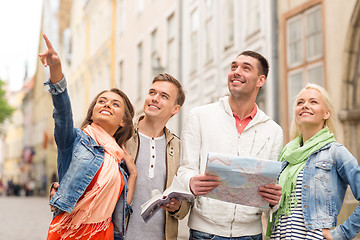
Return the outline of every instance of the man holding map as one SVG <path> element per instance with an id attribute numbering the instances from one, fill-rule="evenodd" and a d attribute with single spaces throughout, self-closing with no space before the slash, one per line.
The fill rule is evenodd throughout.
<path id="1" fill-rule="evenodd" d="M 259 109 L 255 103 L 259 90 L 265 83 L 269 67 L 267 60 L 258 53 L 251 51 L 245 51 L 238 55 L 232 63 L 228 78 L 228 87 L 231 95 L 219 99 L 219 102 L 195 108 L 189 112 L 182 134 L 182 158 L 177 175 L 180 180 L 196 197 L 190 213 L 188 225 L 190 229 L 190 239 L 251 239 L 262 239 L 261 208 L 241 205 L 213 199 L 202 195 L 208 194 L 219 185 L 218 177 L 205 174 L 208 153 L 211 152 L 276 161 L 283 144 L 283 134 L 281 128 L 263 112 Z M 259 188 L 259 194 L 272 206 L 277 205 L 281 196 L 281 186 L 274 184 L 268 184 Z"/>

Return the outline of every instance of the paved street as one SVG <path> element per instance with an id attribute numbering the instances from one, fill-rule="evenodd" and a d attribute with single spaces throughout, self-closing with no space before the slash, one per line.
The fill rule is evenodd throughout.
<path id="1" fill-rule="evenodd" d="M 47 198 L 33 197 L 8 197 L 0 196 L 0 240 L 42 240 L 46 239 L 48 227 L 52 217 L 49 207 Z"/>

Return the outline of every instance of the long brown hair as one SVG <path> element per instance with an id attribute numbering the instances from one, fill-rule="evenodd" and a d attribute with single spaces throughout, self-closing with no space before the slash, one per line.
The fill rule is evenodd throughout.
<path id="1" fill-rule="evenodd" d="M 125 123 L 123 127 L 120 126 L 117 130 L 113 136 L 119 145 L 120 146 L 125 143 L 125 142 L 131 138 L 133 130 L 133 119 L 135 112 L 134 113 L 134 108 L 126 94 L 120 90 L 116 88 L 111 88 L 110 92 L 113 92 L 119 95 L 123 100 L 125 104 L 124 115 L 123 119 L 124 123 Z M 80 128 L 83 129 L 93 122 L 92 117 L 93 110 L 95 106 L 100 95 L 104 93 L 109 91 L 103 90 L 105 91 L 100 92 L 93 100 L 90 105 L 88 109 L 87 114 L 85 118 L 82 123 Z"/>

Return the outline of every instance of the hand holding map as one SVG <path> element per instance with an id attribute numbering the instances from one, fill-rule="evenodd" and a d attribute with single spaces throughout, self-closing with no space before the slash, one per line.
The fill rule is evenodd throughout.
<path id="1" fill-rule="evenodd" d="M 206 174 L 218 176 L 221 184 L 210 193 L 206 195 L 207 197 L 238 204 L 262 208 L 267 209 L 269 205 L 258 192 L 260 186 L 264 186 L 267 184 L 276 184 L 277 178 L 280 172 L 282 163 L 274 161 L 237 156 L 215 153 L 209 153 L 207 163 Z"/>

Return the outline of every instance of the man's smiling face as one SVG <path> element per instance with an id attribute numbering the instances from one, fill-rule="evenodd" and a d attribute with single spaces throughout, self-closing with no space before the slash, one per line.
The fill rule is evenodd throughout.
<path id="1" fill-rule="evenodd" d="M 152 85 L 145 100 L 144 106 L 144 110 L 145 114 L 149 117 L 155 118 L 168 119 L 179 111 L 180 107 L 177 103 L 177 87 L 173 83 L 166 81 L 155 81 Z"/>
<path id="2" fill-rule="evenodd" d="M 228 87 L 230 92 L 234 97 L 251 95 L 261 87 L 265 82 L 265 76 L 260 74 L 258 66 L 259 66 L 259 62 L 257 59 L 250 56 L 240 55 L 231 63 L 231 69 L 228 75 Z"/>

